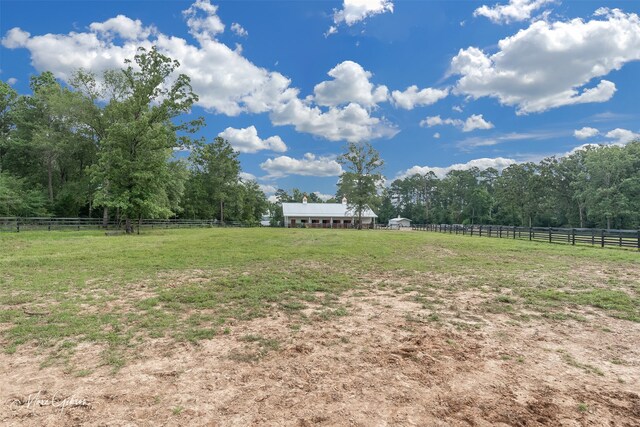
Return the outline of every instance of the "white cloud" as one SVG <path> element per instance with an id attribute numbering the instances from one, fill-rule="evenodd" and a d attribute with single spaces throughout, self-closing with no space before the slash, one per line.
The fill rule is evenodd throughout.
<path id="1" fill-rule="evenodd" d="M 420 126 L 425 127 L 431 127 L 441 125 L 451 125 L 462 129 L 463 132 L 470 132 L 477 129 L 484 129 L 482 130 L 492 129 L 494 125 L 484 119 L 482 114 L 478 115 L 472 115 L 465 120 L 446 118 L 448 119 L 442 119 L 439 115 L 437 116 L 428 117 L 420 122 Z"/>
<path id="2" fill-rule="evenodd" d="M 7 80 L 7 84 L 11 85 L 11 86 L 15 85 L 18 81 L 19 80 L 13 77 L 12 77 L 8 79 Z"/>
<path id="3" fill-rule="evenodd" d="M 617 128 L 610 131 L 605 135 L 606 138 L 613 139 L 615 144 L 623 145 L 635 140 L 640 140 L 640 133 L 636 133 L 632 131 L 625 129 Z"/>
<path id="4" fill-rule="evenodd" d="M 470 132 L 477 129 L 486 130 L 491 129 L 495 126 L 492 123 L 485 120 L 484 119 L 482 114 L 478 115 L 474 114 L 467 118 L 464 123 L 463 128 L 462 127 L 463 132 Z"/>
<path id="5" fill-rule="evenodd" d="M 438 139 L 440 139 L 441 136 L 439 132 L 435 132 L 437 133 L 434 133 L 433 138 Z"/>
<path id="6" fill-rule="evenodd" d="M 275 195 L 271 195 L 266 199 L 270 202 L 273 203 L 277 203 L 278 201 L 277 197 Z"/>
<path id="7" fill-rule="evenodd" d="M 26 47 L 27 43 L 30 38 L 30 33 L 27 32 L 17 27 L 15 27 L 8 31 L 6 35 L 2 40 L 2 45 L 7 48 L 12 49 Z"/>
<path id="8" fill-rule="evenodd" d="M 259 188 L 266 194 L 272 194 L 276 192 L 277 190 L 277 188 L 275 186 L 266 184 L 259 184 Z"/>
<path id="9" fill-rule="evenodd" d="M 589 127 L 584 127 L 578 130 L 574 130 L 574 137 L 578 139 L 585 139 L 598 135 L 599 133 L 598 129 L 593 128 Z"/>
<path id="10" fill-rule="evenodd" d="M 461 113 L 463 111 L 462 107 L 455 105 L 457 106 L 453 106 L 452 109 L 453 111 Z"/>
<path id="11" fill-rule="evenodd" d="M 291 87 L 291 81 L 283 75 L 257 66 L 243 56 L 240 49 L 234 50 L 214 38 L 224 30 L 224 25 L 216 14 L 217 8 L 207 0 L 198 0 L 184 12 L 187 25 L 197 41 L 196 45 L 190 44 L 183 38 L 165 35 L 157 31 L 151 31 L 124 16 L 103 22 L 91 24 L 88 32 L 72 32 L 68 34 L 48 34 L 32 37 L 29 33 L 17 28 L 9 30 L 1 43 L 8 48 L 25 48 L 30 51 L 32 64 L 38 71 L 51 70 L 57 78 L 67 81 L 79 67 L 99 74 L 104 70 L 122 67 L 125 59 L 134 57 L 138 45 L 149 49 L 155 45 L 159 51 L 180 62 L 179 72 L 190 76 L 193 89 L 199 96 L 198 105 L 213 112 L 234 116 L 244 113 L 268 113 L 274 125 L 291 125 L 301 132 L 305 132 L 333 141 L 354 141 L 394 136 L 398 131 L 383 118 L 372 117 L 367 109 L 356 103 L 351 103 L 341 108 L 333 107 L 322 110 L 310 100 L 300 100 L 298 89 Z M 369 97 L 356 97 L 359 102 L 374 103 L 381 98 L 386 88 L 379 87 L 372 90 Z M 138 37 L 147 36 L 135 40 L 105 36 L 105 32 L 118 30 L 132 38 L 139 29 Z"/>
<path id="12" fill-rule="evenodd" d="M 141 40 L 149 37 L 154 30 L 150 27 L 143 27 L 141 20 L 133 20 L 123 15 L 118 15 L 115 17 L 103 22 L 93 22 L 89 27 L 91 31 L 98 33 L 105 37 L 110 38 L 114 36 L 118 36 L 126 40 Z"/>
<path id="13" fill-rule="evenodd" d="M 286 145 L 279 136 L 273 136 L 262 140 L 258 135 L 257 129 L 253 125 L 243 129 L 238 129 L 229 127 L 217 135 L 229 141 L 233 148 L 242 153 L 254 153 L 263 150 L 271 150 L 277 152 L 284 152 L 288 149 Z"/>
<path id="14" fill-rule="evenodd" d="M 296 97 L 288 102 L 274 108 L 269 115 L 274 125 L 293 125 L 297 131 L 317 135 L 332 141 L 345 140 L 351 142 L 355 142 L 383 137 L 392 137 L 397 134 L 398 130 L 383 118 L 371 117 L 368 111 L 357 103 L 351 103 L 342 108 L 331 108 L 324 113 L 319 107 L 311 106 Z"/>
<path id="15" fill-rule="evenodd" d="M 260 164 L 260 167 L 267 172 L 271 178 L 288 176 L 289 175 L 315 176 L 319 177 L 338 176 L 342 173 L 342 167 L 333 157 L 317 157 L 311 153 L 306 153 L 302 159 L 296 159 L 286 156 L 282 156 L 271 159 L 267 159 L 264 163 Z"/>
<path id="16" fill-rule="evenodd" d="M 334 10 L 334 24 L 338 25 L 344 22 L 346 25 L 351 26 L 371 16 L 388 12 L 393 12 L 394 6 L 392 0 L 343 0 L 343 8 L 340 10 Z"/>
<path id="17" fill-rule="evenodd" d="M 609 101 L 616 91 L 615 84 L 607 80 L 601 80 L 596 84 L 592 81 L 622 67 L 625 63 L 640 59 L 640 19 L 637 14 L 626 14 L 617 9 L 599 9 L 596 13 L 597 18 L 587 21 L 576 19 L 565 22 L 554 22 L 538 21 L 514 35 L 499 41 L 499 51 L 490 56 L 475 46 L 460 50 L 451 63 L 451 72 L 462 76 L 457 82 L 454 93 L 477 98 L 488 96 L 497 98 L 503 105 L 516 106 L 518 114 L 540 112 L 566 105 Z"/>
<path id="18" fill-rule="evenodd" d="M 334 197 L 334 195 L 328 194 L 324 194 L 317 191 L 313 192 L 318 198 L 326 202 L 328 200 Z"/>
<path id="19" fill-rule="evenodd" d="M 237 35 L 241 37 L 247 37 L 248 35 L 248 31 L 242 27 L 239 23 L 232 23 L 231 27 L 230 27 L 233 32 Z"/>
<path id="20" fill-rule="evenodd" d="M 239 175 L 240 179 L 244 181 L 257 181 L 257 180 L 256 176 L 250 173 L 246 172 L 240 172 Z"/>
<path id="21" fill-rule="evenodd" d="M 187 20 L 187 24 L 190 29 L 190 33 L 201 43 L 210 40 L 214 40 L 216 35 L 224 31 L 225 26 L 217 15 L 217 6 L 211 4 L 209 0 L 196 0 L 187 10 L 183 11 L 183 15 Z"/>
<path id="22" fill-rule="evenodd" d="M 480 137 L 473 137 L 467 138 L 456 143 L 456 147 L 464 151 L 468 151 L 472 148 L 493 146 L 514 141 L 541 141 L 559 137 L 562 136 L 566 136 L 566 132 L 557 132 L 539 131 L 537 132 L 514 132 L 503 134 L 494 135 L 488 138 Z"/>
<path id="23" fill-rule="evenodd" d="M 417 106 L 431 105 L 444 98 L 448 95 L 449 91 L 448 89 L 440 89 L 426 88 L 419 91 L 417 86 L 412 85 L 403 92 L 397 90 L 393 91 L 391 95 L 395 106 L 405 109 L 410 110 Z"/>
<path id="24" fill-rule="evenodd" d="M 474 16 L 483 16 L 496 23 L 508 23 L 516 21 L 523 21 L 531 18 L 533 12 L 547 4 L 554 2 L 554 0 L 509 0 L 509 3 L 505 5 L 497 4 L 492 7 L 485 5 L 478 8 L 474 11 Z"/>
<path id="25" fill-rule="evenodd" d="M 376 105 L 377 103 L 386 101 L 388 97 L 388 90 L 386 86 L 379 86 L 375 87 L 368 79 L 373 75 L 364 69 L 361 65 L 352 61 L 344 61 L 333 68 L 327 74 L 335 79 L 334 80 L 321 82 L 314 87 L 314 100 L 319 105 L 332 107 L 353 102 L 354 102 L 366 107 L 371 107 Z"/>
<path id="26" fill-rule="evenodd" d="M 337 33 L 337 27 L 335 26 L 330 26 L 328 30 L 324 33 L 324 37 L 326 38 L 333 34 Z"/>
<path id="27" fill-rule="evenodd" d="M 417 174 L 423 175 L 431 171 L 438 177 L 440 178 L 444 177 L 447 173 L 453 170 L 467 170 L 475 167 L 481 170 L 484 170 L 490 168 L 494 168 L 501 171 L 511 165 L 517 163 L 516 160 L 502 157 L 495 158 L 483 158 L 471 160 L 465 163 L 459 164 L 454 164 L 449 166 L 443 167 L 419 166 L 415 166 L 399 173 L 396 178 L 401 179 Z"/>

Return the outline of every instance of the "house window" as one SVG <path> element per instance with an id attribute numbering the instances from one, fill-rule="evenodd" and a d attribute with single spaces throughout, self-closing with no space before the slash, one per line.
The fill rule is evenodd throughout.
<path id="1" fill-rule="evenodd" d="M 319 222 L 319 220 L 317 219 L 312 219 L 311 223 L 312 222 L 314 224 L 320 223 Z"/>
<path id="2" fill-rule="evenodd" d="M 333 222 L 333 224 L 340 224 L 341 222 L 342 221 L 338 219 L 334 219 Z"/>

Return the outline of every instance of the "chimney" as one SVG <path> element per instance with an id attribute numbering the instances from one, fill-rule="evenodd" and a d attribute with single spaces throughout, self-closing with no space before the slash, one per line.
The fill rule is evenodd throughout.
<path id="1" fill-rule="evenodd" d="M 342 204 L 345 205 L 347 204 L 347 200 L 346 196 L 343 196 L 342 200 Z"/>
<path id="2" fill-rule="evenodd" d="M 307 199 L 306 195 L 304 196 L 303 197 L 302 202 L 303 204 L 307 204 Z"/>

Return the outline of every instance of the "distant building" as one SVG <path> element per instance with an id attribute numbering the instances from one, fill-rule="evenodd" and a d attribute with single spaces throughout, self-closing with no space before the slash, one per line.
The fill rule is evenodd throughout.
<path id="1" fill-rule="evenodd" d="M 270 214 L 266 214 L 261 216 L 260 225 L 263 226 L 270 226 L 271 224 L 271 220 L 272 218 Z"/>
<path id="2" fill-rule="evenodd" d="M 342 198 L 342 203 L 307 203 L 306 195 L 301 203 L 284 203 L 282 204 L 285 227 L 291 228 L 300 227 L 325 228 L 350 228 L 357 225 L 358 218 L 357 213 L 348 207 L 346 198 Z M 367 228 L 372 227 L 375 223 L 377 216 L 372 210 L 367 207 L 362 213 L 362 227 Z"/>
<path id="3" fill-rule="evenodd" d="M 411 227 L 411 220 L 409 219 L 398 216 L 397 218 L 390 219 L 388 223 L 388 227 L 391 228 L 400 228 Z"/>

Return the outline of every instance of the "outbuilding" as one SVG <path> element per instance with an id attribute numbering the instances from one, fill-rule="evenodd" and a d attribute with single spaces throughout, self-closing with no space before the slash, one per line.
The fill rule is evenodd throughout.
<path id="1" fill-rule="evenodd" d="M 388 223 L 388 227 L 391 228 L 406 228 L 411 227 L 411 220 L 409 219 L 398 216 L 397 218 L 390 219 Z"/>
<path id="2" fill-rule="evenodd" d="M 284 203 L 282 204 L 285 227 L 292 228 L 300 227 L 323 228 L 350 228 L 358 225 L 358 217 L 356 212 L 348 207 L 347 201 L 346 197 L 342 199 L 342 203 L 308 203 L 305 195 L 301 203 Z M 362 213 L 362 228 L 372 228 L 375 224 L 377 216 L 368 206 Z"/>

